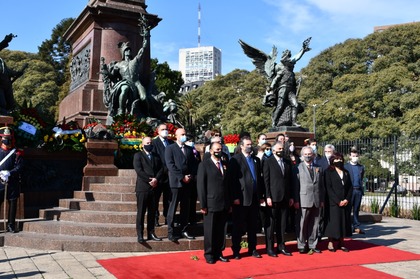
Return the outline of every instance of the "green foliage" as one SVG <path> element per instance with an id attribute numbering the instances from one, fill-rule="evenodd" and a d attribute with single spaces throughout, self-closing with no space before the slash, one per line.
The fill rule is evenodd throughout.
<path id="1" fill-rule="evenodd" d="M 317 122 L 317 138 L 323 140 L 368 138 L 366 137 L 386 137 L 392 135 L 420 135 L 419 112 L 420 96 L 419 92 L 420 86 L 419 80 L 420 72 L 420 23 L 401 25 L 379 33 L 373 33 L 362 39 L 351 39 L 327 49 L 311 60 L 308 66 L 302 70 L 302 74 L 305 78 L 299 97 L 306 105 L 321 104 L 325 99 L 330 101 L 323 106 L 318 107 L 316 112 Z M 312 111 L 308 110 L 299 116 L 299 121 L 306 127 L 312 127 Z"/>
<path id="2" fill-rule="evenodd" d="M 370 204 L 371 212 L 377 214 L 379 211 L 379 203 L 377 199 L 375 198 L 373 199 L 372 199 Z"/>
<path id="3" fill-rule="evenodd" d="M 411 210 L 411 214 L 413 219 L 416 220 L 420 220 L 420 207 L 416 202 L 413 206 L 413 208 Z"/>
<path id="4" fill-rule="evenodd" d="M 401 206 L 399 206 L 397 201 L 395 199 L 391 201 L 390 208 L 390 213 L 392 217 L 398 217 L 401 210 Z"/>
<path id="5" fill-rule="evenodd" d="M 270 124 L 271 109 L 262 106 L 262 98 L 265 93 L 266 81 L 264 77 L 255 71 L 251 72 L 237 69 L 224 76 L 218 76 L 215 80 L 206 82 L 205 84 L 197 89 L 190 92 L 180 98 L 180 118 L 198 133 L 200 129 L 206 130 L 216 127 L 222 127 L 223 134 L 238 133 L 245 131 L 255 134 L 261 131 L 266 131 Z"/>
<path id="6" fill-rule="evenodd" d="M 167 62 L 159 63 L 158 59 L 154 58 L 155 59 L 151 59 L 151 70 L 155 72 L 156 76 L 155 84 L 158 92 L 165 92 L 166 96 L 166 100 L 170 99 L 177 100 L 178 93 L 183 83 L 182 75 L 180 71 L 171 70 Z"/>

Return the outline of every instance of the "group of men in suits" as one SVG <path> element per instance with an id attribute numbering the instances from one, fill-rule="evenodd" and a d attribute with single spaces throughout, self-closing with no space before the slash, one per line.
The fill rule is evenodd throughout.
<path id="1" fill-rule="evenodd" d="M 152 140 L 149 136 L 142 139 L 142 151 L 138 152 L 134 155 L 133 163 L 137 176 L 136 185 L 137 207 L 137 216 L 136 225 L 138 238 L 138 242 L 142 243 L 146 241 L 144 237 L 144 219 L 147 210 L 147 240 L 163 241 L 154 233 L 155 226 L 159 224 L 159 215 L 158 206 L 161 195 L 163 194 L 163 214 L 165 218 L 165 222 L 168 226 L 168 239 L 171 241 L 176 241 L 181 237 L 194 240 L 194 236 L 190 235 L 187 230 L 190 210 L 190 199 L 192 187 L 196 187 L 194 182 L 197 174 L 198 162 L 191 147 L 185 144 L 187 137 L 184 129 L 177 129 L 175 133 L 176 141 L 168 139 L 168 129 L 166 124 L 162 124 L 158 126 L 158 136 Z M 175 222 L 175 214 L 179 204 L 180 208 L 180 213 L 178 223 L 181 231 L 176 231 Z"/>
<path id="2" fill-rule="evenodd" d="M 224 153 L 221 139 L 212 141 L 202 162 L 198 163 L 191 147 L 186 145 L 187 138 L 185 129 L 177 129 L 175 134 L 176 140 L 168 144 L 166 124 L 161 124 L 158 129 L 160 135 L 153 140 L 146 137 L 143 141 L 143 150 L 135 155 L 134 164 L 138 177 L 136 190 L 139 207 L 139 215 L 137 219 L 138 241 L 143 242 L 144 214 L 147 207 L 148 212 L 156 212 L 161 193 L 165 194 L 166 189 L 161 185 L 168 185 L 170 198 L 164 213 L 168 226 L 168 239 L 175 242 L 180 238 L 195 239 L 188 231 L 188 219 L 191 187 L 197 187 L 197 194 L 204 220 L 204 255 L 207 263 L 212 264 L 218 261 L 226 262 L 230 261 L 223 256 L 227 231 L 227 217 L 232 216 L 232 243 L 233 259 L 241 259 L 242 236 L 247 234 L 248 255 L 257 258 L 262 258 L 256 249 L 259 212 L 261 206 L 266 206 L 269 220 L 266 230 L 266 246 L 268 256 L 276 257 L 280 254 L 292 256 L 286 248 L 284 238 L 289 209 L 294 207 L 297 213 L 296 230 L 299 253 L 321 253 L 317 247 L 320 210 L 323 206 L 324 198 L 322 168 L 314 162 L 315 158 L 313 149 L 308 146 L 301 149 L 302 162 L 294 166 L 287 159 L 284 142 L 278 141 L 271 147 L 273 155 L 261 161 L 254 153 L 251 137 L 243 136 L 240 140 L 237 152 L 228 160 Z M 147 239 L 162 240 L 154 234 L 155 214 L 149 214 L 147 222 Z M 175 213 L 180 204 L 178 224 L 179 230 L 174 226 Z"/>

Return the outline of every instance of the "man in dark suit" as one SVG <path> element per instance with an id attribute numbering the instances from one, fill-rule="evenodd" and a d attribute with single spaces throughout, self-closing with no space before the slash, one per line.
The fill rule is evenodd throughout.
<path id="1" fill-rule="evenodd" d="M 162 177 L 163 171 L 163 165 L 158 155 L 152 152 L 153 148 L 151 137 L 145 137 L 142 142 L 143 151 L 137 152 L 134 156 L 133 162 L 134 168 L 137 174 L 136 186 L 137 208 L 136 226 L 138 238 L 138 242 L 141 243 L 145 242 L 143 235 L 145 214 L 147 209 L 147 239 L 150 240 L 161 241 L 162 239 L 156 236 L 154 231 L 155 223 L 154 217 L 156 210 L 156 205 L 155 201 L 156 197 L 156 189 Z"/>
<path id="2" fill-rule="evenodd" d="M 251 138 L 246 136 L 241 138 L 240 143 L 240 153 L 234 155 L 229 162 L 229 184 L 231 188 L 231 198 L 233 202 L 232 213 L 232 248 L 234 259 L 240 259 L 240 244 L 242 236 L 246 231 L 248 238 L 248 254 L 256 258 L 261 258 L 260 254 L 256 251 L 257 237 L 256 239 L 259 207 L 261 201 L 263 189 L 260 159 L 252 154 L 252 142 Z"/>
<path id="3" fill-rule="evenodd" d="M 326 171 L 330 165 L 329 160 L 335 151 L 335 147 L 331 144 L 326 144 L 324 147 L 324 156 L 323 156 L 317 160 L 316 164 L 321 167 L 323 171 Z"/>
<path id="4" fill-rule="evenodd" d="M 227 167 L 227 163 L 221 160 L 222 154 L 222 147 L 221 143 L 210 143 L 210 151 L 211 157 L 205 160 L 199 165 L 197 177 L 197 187 L 198 197 L 201 207 L 201 212 L 204 216 L 204 256 L 208 264 L 213 264 L 218 260 L 227 263 L 228 259 L 224 258 L 222 252 L 225 247 L 225 231 L 228 212 L 230 207 L 229 190 L 226 177 Z"/>
<path id="5" fill-rule="evenodd" d="M 291 197 L 291 166 L 288 160 L 285 160 L 284 145 L 278 142 L 273 147 L 273 155 L 265 160 L 263 166 L 263 174 L 265 185 L 265 193 L 266 203 L 269 209 L 270 223 L 266 233 L 266 238 L 267 254 L 273 257 L 277 257 L 277 252 L 287 256 L 291 256 L 291 253 L 286 250 L 284 240 L 284 236 L 286 229 L 288 208 L 293 205 L 294 201 Z M 274 251 L 274 232 L 276 233 L 277 241 L 277 251 Z"/>
<path id="6" fill-rule="evenodd" d="M 195 239 L 195 237 L 188 234 L 187 229 L 189 214 L 190 195 L 193 179 L 196 179 L 198 164 L 191 147 L 184 144 L 187 140 L 185 129 L 179 128 L 175 132 L 176 140 L 174 144 L 168 146 L 165 151 L 165 159 L 168 170 L 169 182 L 172 194 L 172 199 L 170 203 L 167 216 L 168 230 L 168 239 L 171 241 L 176 241 L 180 237 L 174 231 L 174 217 L 179 203 L 180 205 L 180 211 L 179 222 L 181 229 L 181 236 L 187 239 Z"/>
<path id="7" fill-rule="evenodd" d="M 166 124 L 160 124 L 158 127 L 158 136 L 152 142 L 154 148 L 153 152 L 157 153 L 163 165 L 163 175 L 159 185 L 156 190 L 156 220 L 155 222 L 158 227 L 159 225 L 159 211 L 158 207 L 160 198 L 163 193 L 163 211 L 162 213 L 165 218 L 165 224 L 170 201 L 172 196 L 169 184 L 168 173 L 165 161 L 165 150 L 166 146 L 174 143 L 173 140 L 168 138 L 168 129 Z"/>

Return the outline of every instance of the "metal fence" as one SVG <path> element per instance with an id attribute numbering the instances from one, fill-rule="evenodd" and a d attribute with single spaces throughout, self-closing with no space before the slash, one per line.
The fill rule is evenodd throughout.
<path id="1" fill-rule="evenodd" d="M 385 215 L 390 216 L 420 220 L 420 138 L 410 138 L 401 136 L 382 139 L 362 139 L 350 141 L 340 141 L 320 143 L 320 147 L 328 143 L 333 144 L 337 152 L 342 153 L 347 159 L 351 148 L 356 146 L 360 155 L 360 163 L 365 166 L 365 175 L 364 182 L 365 194 L 362 201 L 362 210 L 367 212 L 378 213 Z M 319 151 L 323 151 L 321 147 Z"/>

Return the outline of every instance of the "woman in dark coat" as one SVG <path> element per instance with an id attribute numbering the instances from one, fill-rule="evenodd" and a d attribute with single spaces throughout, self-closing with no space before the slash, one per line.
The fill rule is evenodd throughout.
<path id="1" fill-rule="evenodd" d="M 329 205 L 328 215 L 326 219 L 326 226 L 324 235 L 328 237 L 329 241 L 328 246 L 328 250 L 335 253 L 334 241 L 338 241 L 340 249 L 345 252 L 349 251 L 344 245 L 344 237 L 348 237 L 352 235 L 351 222 L 351 203 L 350 203 L 352 195 L 352 186 L 349 174 L 344 168 L 344 160 L 342 154 L 336 153 L 330 157 L 330 166 L 325 173 L 325 184 Z"/>

